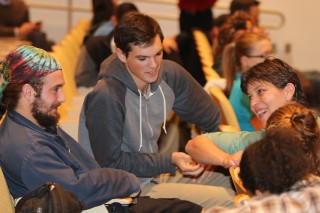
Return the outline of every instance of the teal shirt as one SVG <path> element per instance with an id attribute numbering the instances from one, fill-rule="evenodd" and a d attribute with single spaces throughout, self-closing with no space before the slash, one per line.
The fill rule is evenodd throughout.
<path id="1" fill-rule="evenodd" d="M 243 132 L 217 132 L 202 134 L 207 137 L 212 141 L 222 150 L 227 153 L 232 154 L 233 154 L 239 151 L 243 150 L 250 145 L 261 139 L 265 133 L 265 129 L 263 129 L 263 130 L 251 132 L 241 131 Z"/>
<path id="2" fill-rule="evenodd" d="M 235 78 L 235 80 L 232 87 L 229 98 L 230 104 L 231 104 L 233 108 L 239 123 L 241 131 L 256 131 L 251 123 L 251 119 L 253 115 L 253 113 L 250 108 L 250 101 L 247 95 L 244 94 L 241 90 L 240 83 L 241 85 L 241 73 L 237 71 Z"/>

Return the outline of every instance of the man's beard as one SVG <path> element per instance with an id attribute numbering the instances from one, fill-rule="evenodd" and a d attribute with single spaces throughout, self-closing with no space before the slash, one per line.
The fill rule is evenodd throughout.
<path id="1" fill-rule="evenodd" d="M 36 98 L 32 105 L 32 114 L 35 119 L 36 119 L 40 126 L 45 127 L 45 128 L 51 126 L 57 125 L 58 122 L 60 118 L 60 116 L 58 113 L 54 114 L 49 114 L 48 111 L 53 109 L 60 105 L 60 104 L 51 105 L 49 109 L 44 108 L 45 104 L 42 100 L 41 98 Z M 43 111 L 44 110 L 46 111 Z"/>

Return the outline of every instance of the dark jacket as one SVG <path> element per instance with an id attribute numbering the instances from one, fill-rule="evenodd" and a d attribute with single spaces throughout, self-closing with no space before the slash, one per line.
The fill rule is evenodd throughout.
<path id="1" fill-rule="evenodd" d="M 73 139 L 69 135 L 58 127 L 56 134 L 52 126 L 52 134 L 45 131 L 21 115 L 15 112 L 9 112 L 2 124 L 0 128 L 0 163 L 2 168 L 11 193 L 14 198 L 20 197 L 49 181 L 60 183 L 62 187 L 75 193 L 79 199 L 84 204 L 85 208 L 89 208 L 100 205 L 113 198 L 126 197 L 139 190 L 139 183 L 137 178 L 132 174 L 119 170 L 113 169 L 101 168 L 95 160 Z"/>
<path id="2" fill-rule="evenodd" d="M 112 54 L 111 43 L 113 36 L 113 31 L 107 36 L 96 36 L 89 38 L 85 44 L 82 48 L 77 62 L 75 74 L 75 79 L 77 87 L 91 87 L 95 86 L 98 80 L 98 74 L 100 69 L 100 65 L 106 58 Z"/>

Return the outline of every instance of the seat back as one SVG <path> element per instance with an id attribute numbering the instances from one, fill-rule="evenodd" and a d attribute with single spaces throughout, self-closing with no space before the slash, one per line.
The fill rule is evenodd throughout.
<path id="1" fill-rule="evenodd" d="M 14 213 L 14 203 L 13 198 L 12 198 L 7 185 L 3 172 L 0 166 L 0 212 L 7 213 Z"/>
<path id="2" fill-rule="evenodd" d="M 230 167 L 229 170 L 230 174 L 232 178 L 233 183 L 235 187 L 237 194 L 246 194 L 247 192 L 243 185 L 243 184 L 239 176 L 240 171 L 240 167 Z"/>
<path id="3" fill-rule="evenodd" d="M 234 204 L 237 205 L 242 201 L 248 199 L 250 199 L 250 197 L 247 192 L 247 191 L 243 185 L 243 184 L 239 176 L 240 168 L 241 167 L 235 167 L 237 168 L 231 167 L 230 166 L 229 170 L 234 186 L 236 190 L 237 194 L 234 199 Z"/>
<path id="4" fill-rule="evenodd" d="M 211 96 L 215 101 L 218 105 L 222 113 L 222 120 L 221 124 L 232 126 L 236 131 L 240 131 L 240 127 L 235 113 L 232 106 L 229 101 L 228 99 L 220 88 L 216 86 L 213 86 L 209 88 L 209 92 Z"/>
<path id="5" fill-rule="evenodd" d="M 206 81 L 208 81 L 212 79 L 220 78 L 219 74 L 213 69 L 214 60 L 213 55 L 212 48 L 209 41 L 207 37 L 202 31 L 198 30 L 193 30 L 193 36 L 195 40 L 196 48 L 198 52 L 202 66 L 202 69 L 204 73 Z"/>

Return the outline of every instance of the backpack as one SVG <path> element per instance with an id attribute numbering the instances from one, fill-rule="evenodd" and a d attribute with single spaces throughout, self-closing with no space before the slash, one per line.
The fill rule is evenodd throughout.
<path id="1" fill-rule="evenodd" d="M 73 192 L 63 189 L 59 183 L 48 182 L 40 187 L 30 192 L 20 199 L 17 204 L 15 209 L 15 213 L 79 213 L 82 211 L 83 207 L 82 203 L 78 200 L 76 195 Z"/>

